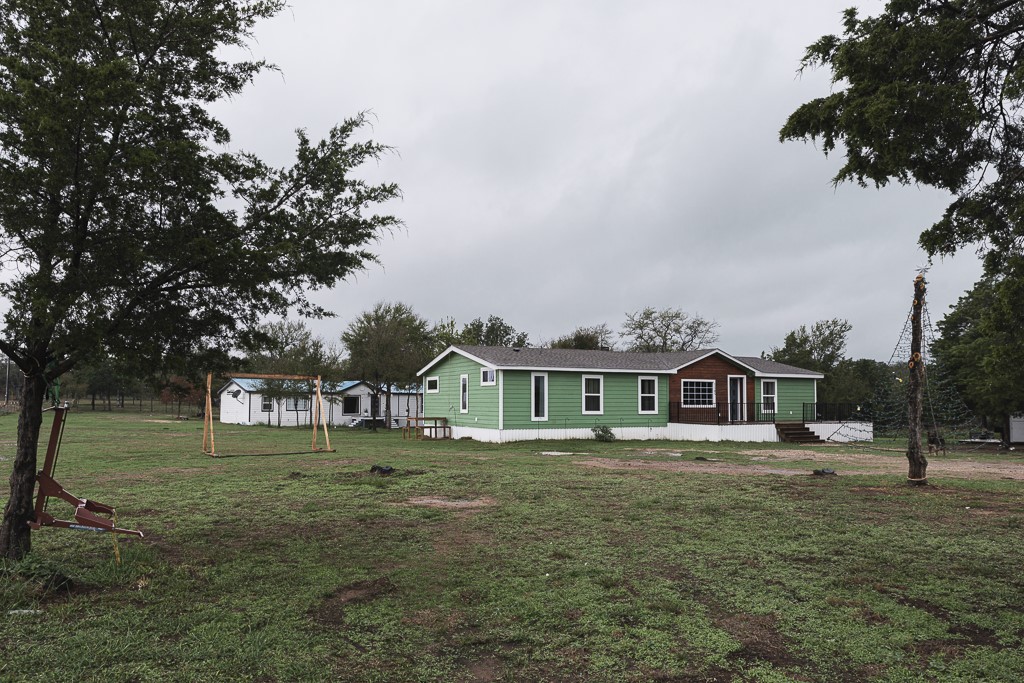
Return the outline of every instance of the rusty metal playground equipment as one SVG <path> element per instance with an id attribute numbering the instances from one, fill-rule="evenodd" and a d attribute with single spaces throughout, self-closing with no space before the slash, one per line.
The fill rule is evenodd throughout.
<path id="1" fill-rule="evenodd" d="M 64 489 L 53 476 L 62 439 L 68 409 L 65 405 L 54 408 L 54 416 L 48 445 L 42 470 L 37 473 L 38 491 L 35 504 L 35 517 L 29 524 L 30 528 L 37 530 L 43 527 L 55 527 L 76 530 L 121 534 L 144 537 L 141 531 L 117 527 L 116 512 L 112 506 L 76 496 Z M 71 520 L 58 519 L 47 511 L 50 498 L 57 498 L 73 506 L 75 510 Z"/>

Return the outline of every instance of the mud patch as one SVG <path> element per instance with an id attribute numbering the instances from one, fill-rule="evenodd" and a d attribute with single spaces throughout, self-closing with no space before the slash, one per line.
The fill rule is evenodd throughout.
<path id="1" fill-rule="evenodd" d="M 790 653 L 788 639 L 779 632 L 775 615 L 740 614 L 721 615 L 715 619 L 716 626 L 727 632 L 740 643 L 740 649 L 732 653 L 731 657 L 748 661 L 767 661 L 780 668 L 784 668 L 799 664 L 800 660 Z"/>
<path id="2" fill-rule="evenodd" d="M 424 497 L 416 497 L 408 499 L 403 504 L 407 505 L 443 509 L 457 509 L 461 510 L 470 509 L 478 509 L 497 505 L 497 500 L 486 496 L 473 499 L 454 499 L 443 497 L 438 497 L 426 496 Z"/>
<path id="3" fill-rule="evenodd" d="M 496 657 L 487 657 L 473 662 L 467 666 L 467 670 L 470 676 L 470 680 L 482 683 L 487 683 L 498 680 L 503 667 L 500 659 Z"/>
<path id="4" fill-rule="evenodd" d="M 337 588 L 325 597 L 319 606 L 312 612 L 312 616 L 318 623 L 337 626 L 343 624 L 346 607 L 353 604 L 368 602 L 387 594 L 394 592 L 395 586 L 386 576 L 378 579 L 358 582 Z"/>

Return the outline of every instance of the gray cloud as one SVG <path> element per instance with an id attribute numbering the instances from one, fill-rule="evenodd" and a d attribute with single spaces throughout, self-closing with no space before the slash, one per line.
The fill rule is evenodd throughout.
<path id="1" fill-rule="evenodd" d="M 364 172 L 368 178 L 399 182 L 405 200 L 388 208 L 406 221 L 407 231 L 383 238 L 377 247 L 383 264 L 317 297 L 340 317 L 313 324 L 319 333 L 335 338 L 353 317 L 380 300 L 403 300 L 432 321 L 451 315 L 461 322 L 495 313 L 541 342 L 584 324 L 606 322 L 616 329 L 627 312 L 646 306 L 674 306 L 720 320 L 722 346 L 736 354 L 756 354 L 780 343 L 789 329 L 821 319 L 841 316 L 851 321 L 850 353 L 887 359 L 903 326 L 915 268 L 927 260 L 916 246 L 917 234 L 939 216 L 949 198 L 930 189 L 831 187 L 838 163 L 808 145 L 778 143 L 777 130 L 796 105 L 828 91 L 827 73 L 795 74 L 804 47 L 824 33 L 839 31 L 841 10 L 853 0 L 802 0 L 784 3 L 592 2 L 330 2 L 302 1 L 276 19 L 259 26 L 250 52 L 278 64 L 283 74 L 266 73 L 241 97 L 216 109 L 234 135 L 233 148 L 254 151 L 274 163 L 287 164 L 298 126 L 317 136 L 354 111 L 372 109 L 378 118 L 372 136 L 396 147 L 396 154 Z M 936 319 L 980 274 L 976 259 L 969 253 L 937 265 L 931 273 L 932 317 Z M 861 3 L 868 14 L 882 4 Z"/>

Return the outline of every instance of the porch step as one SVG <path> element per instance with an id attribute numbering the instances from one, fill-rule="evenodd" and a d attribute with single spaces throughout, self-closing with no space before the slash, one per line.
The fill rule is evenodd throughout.
<path id="1" fill-rule="evenodd" d="M 776 429 L 782 442 L 797 443 L 823 443 L 823 441 L 813 432 L 803 424 L 799 423 L 776 423 Z"/>

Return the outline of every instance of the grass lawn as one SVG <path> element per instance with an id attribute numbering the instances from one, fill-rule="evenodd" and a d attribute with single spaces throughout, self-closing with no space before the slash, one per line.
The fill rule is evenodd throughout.
<path id="1" fill-rule="evenodd" d="M 31 556 L 23 562 L 0 564 L 0 680 L 521 681 L 1024 681 L 1024 458 L 1013 454 L 954 454 L 933 458 L 929 488 L 907 487 L 902 453 L 836 447 L 662 442 L 534 442 L 499 446 L 469 442 L 406 442 L 399 433 L 331 432 L 336 453 L 209 458 L 201 454 L 202 421 L 173 422 L 146 414 L 71 413 L 56 477 L 71 492 L 118 506 L 120 525 L 144 530 L 146 539 L 121 541 L 122 566 L 115 567 L 110 536 L 54 529 L 35 532 Z M 217 425 L 218 452 L 297 450 L 308 444 L 308 434 L 299 430 Z M 0 469 L 10 470 L 17 418 L 0 417 Z M 373 463 L 397 468 L 386 478 L 369 473 Z M 834 467 L 840 476 L 809 476 L 819 467 Z M 64 517 L 71 509 L 54 501 L 50 510 Z"/>

